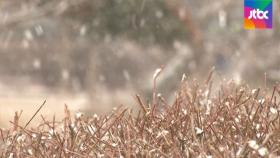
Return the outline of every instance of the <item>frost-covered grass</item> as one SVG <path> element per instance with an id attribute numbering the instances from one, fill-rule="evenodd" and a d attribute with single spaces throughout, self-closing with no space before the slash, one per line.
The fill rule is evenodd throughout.
<path id="1" fill-rule="evenodd" d="M 181 86 L 172 105 L 169 105 L 160 95 L 156 95 L 156 85 L 154 89 L 153 101 L 149 104 L 145 103 L 138 94 L 135 98 L 139 106 L 139 113 L 135 110 L 120 108 L 113 110 L 111 114 L 100 116 L 95 115 L 86 116 L 80 112 L 72 116 L 66 106 L 63 120 L 59 121 L 54 118 L 51 120 L 45 120 L 43 116 L 37 116 L 34 113 L 34 119 L 41 119 L 43 122 L 36 127 L 29 127 L 29 122 L 25 125 L 21 125 L 17 123 L 20 118 L 16 116 L 10 129 L 1 130 L 0 135 L 0 157 L 104 157 L 214 157 L 275 157 L 280 154 L 280 131 L 279 104 L 278 97 L 280 90 L 277 85 L 272 90 L 264 89 L 251 89 L 246 85 L 237 85 L 233 82 L 223 83 L 217 92 L 210 91 L 213 89 L 210 77 L 207 81 L 199 84 L 195 81 L 182 81 Z"/>

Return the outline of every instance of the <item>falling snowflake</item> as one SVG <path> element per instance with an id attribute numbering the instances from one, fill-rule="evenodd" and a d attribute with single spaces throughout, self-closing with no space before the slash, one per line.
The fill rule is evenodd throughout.
<path id="1" fill-rule="evenodd" d="M 252 140 L 248 141 L 249 148 L 250 147 L 255 150 L 256 150 L 260 147 L 259 146 L 255 140 Z"/>

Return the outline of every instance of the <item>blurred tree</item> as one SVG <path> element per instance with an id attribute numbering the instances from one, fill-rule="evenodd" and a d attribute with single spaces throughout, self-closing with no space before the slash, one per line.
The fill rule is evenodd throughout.
<path id="1" fill-rule="evenodd" d="M 134 39 L 139 41 L 145 44 L 149 44 L 157 43 L 165 45 L 167 44 L 170 45 L 176 39 L 186 39 L 187 35 L 187 30 L 177 18 L 171 13 L 169 9 L 164 0 L 141 0 L 137 1 L 125 0 L 102 0 L 104 1 L 96 0 L 92 1 L 86 1 L 78 5 L 74 5 L 66 10 L 63 14 L 63 16 L 73 21 L 77 21 L 82 24 L 86 24 L 89 29 L 88 36 L 99 34 L 102 38 L 108 34 L 112 36 L 122 36 Z"/>

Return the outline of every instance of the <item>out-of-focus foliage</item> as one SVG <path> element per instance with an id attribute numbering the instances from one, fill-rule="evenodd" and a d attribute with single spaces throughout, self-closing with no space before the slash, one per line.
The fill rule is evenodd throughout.
<path id="1" fill-rule="evenodd" d="M 161 65 L 166 65 L 162 78 L 159 82 L 159 89 L 174 89 L 183 72 L 192 76 L 201 77 L 214 65 L 217 71 L 224 76 L 238 80 L 253 80 L 252 84 L 258 84 L 263 83 L 263 74 L 267 71 L 267 80 L 272 83 L 280 78 L 280 72 L 277 67 L 280 55 L 277 43 L 279 43 L 279 21 L 278 17 L 279 13 L 278 1 L 274 2 L 274 30 L 248 31 L 243 29 L 243 5 L 242 1 L 221 0 L 217 1 L 202 0 L 198 1 L 190 0 L 82 0 L 51 0 L 47 1 L 38 0 L 34 1 L 1 1 L 0 8 L 0 16 L 3 20 L 0 24 L 0 73 L 4 76 L 26 77 L 33 81 L 45 84 L 49 87 L 66 87 L 72 89 L 87 90 L 100 85 L 109 89 L 117 89 L 121 87 L 128 87 L 132 89 L 151 87 L 150 81 L 153 71 Z"/>
<path id="2" fill-rule="evenodd" d="M 1 29 L 4 31 L 1 34 L 1 63 L 7 66 L 0 68 L 2 74 L 23 76 L 27 75 L 45 84 L 50 87 L 55 87 L 63 85 L 72 87 L 88 88 L 87 84 L 97 83 L 105 80 L 110 87 L 122 86 L 128 76 L 134 76 L 131 79 L 137 80 L 136 77 L 142 74 L 142 69 L 152 63 L 157 63 L 154 59 L 156 45 L 164 46 L 169 49 L 173 46 L 173 41 L 177 40 L 186 39 L 187 33 L 185 26 L 167 8 L 165 2 L 160 0 L 152 1 L 145 0 L 137 1 L 124 0 L 112 1 L 107 0 L 103 1 L 98 0 L 88 1 L 84 0 L 80 1 L 65 0 L 57 1 L 18 1 L 2 2 L 1 15 L 4 19 Z M 140 48 L 135 43 L 152 46 L 153 52 Z M 142 58 L 146 63 L 145 67 L 141 61 L 137 61 L 133 58 Z M 168 57 L 168 53 L 162 58 L 158 53 L 158 60 Z M 128 44 L 125 40 L 131 40 L 135 42 Z M 13 66 L 15 62 L 19 66 Z"/>
<path id="3" fill-rule="evenodd" d="M 89 28 L 87 36 L 94 37 L 98 36 L 101 37 L 108 35 L 115 36 L 122 36 L 134 39 L 146 44 L 156 43 L 167 44 L 171 44 L 176 39 L 182 39 L 186 38 L 186 31 L 184 27 L 180 22 L 167 8 L 164 0 L 152 0 L 154 1 L 146 0 L 133 1 L 129 0 L 102 0 L 104 1 L 96 0 L 88 1 L 80 5 L 74 6 L 68 9 L 63 15 L 71 20 L 78 21 L 84 25 Z"/>

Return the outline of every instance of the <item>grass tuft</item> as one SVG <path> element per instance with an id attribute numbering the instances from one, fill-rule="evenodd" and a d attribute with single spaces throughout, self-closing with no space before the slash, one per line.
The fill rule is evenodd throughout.
<path id="1" fill-rule="evenodd" d="M 170 105 L 159 95 L 153 94 L 153 100 L 152 105 L 145 104 L 139 95 L 136 96 L 136 100 L 139 105 L 139 110 L 138 115 L 134 115 L 131 110 L 120 107 L 109 114 L 100 116 L 96 115 L 90 116 L 86 116 L 79 112 L 73 117 L 65 105 L 65 119 L 61 121 L 56 121 L 54 116 L 52 121 L 46 120 L 41 115 L 42 123 L 35 127 L 28 127 L 28 125 L 45 103 L 43 103 L 35 114 L 25 126 L 18 125 L 18 121 L 20 116 L 16 113 L 11 129 L 0 129 L 0 156 L 3 157 L 72 157 L 199 157 L 275 157 L 280 154 L 280 123 L 279 112 L 280 108 L 278 98 L 280 92 L 278 86 L 274 87 L 269 94 L 269 90 L 262 91 L 261 89 L 251 89 L 245 85 L 237 85 L 232 82 L 222 84 L 221 88 L 216 92 L 212 92 L 211 76 L 204 84 L 182 80 L 180 88 L 177 92 L 174 102 Z"/>

